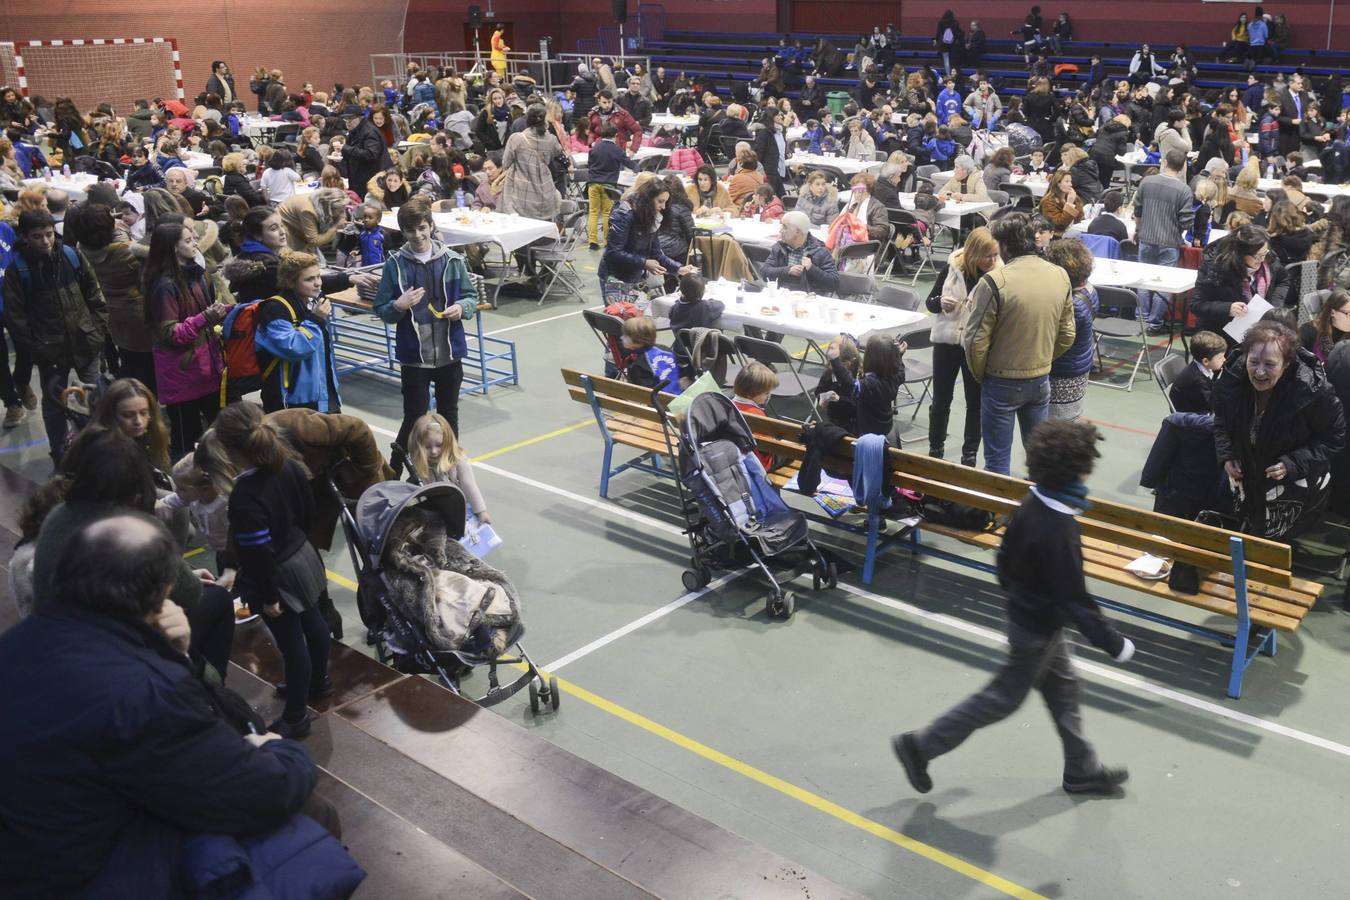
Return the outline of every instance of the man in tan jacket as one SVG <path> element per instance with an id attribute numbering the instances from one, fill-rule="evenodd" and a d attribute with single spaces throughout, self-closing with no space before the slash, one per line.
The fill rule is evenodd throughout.
<path id="1" fill-rule="evenodd" d="M 1049 374 L 1052 362 L 1073 344 L 1075 333 L 1070 281 L 1064 270 L 1036 255 L 1035 234 L 1028 215 L 1014 212 L 991 224 L 991 233 L 999 243 L 1005 266 L 981 277 L 972 294 L 974 307 L 962 339 L 970 370 L 981 385 L 981 420 L 986 470 L 1009 475 L 1014 416 L 1020 425 L 1024 442 L 1033 427 L 1047 417 L 1050 397 Z"/>

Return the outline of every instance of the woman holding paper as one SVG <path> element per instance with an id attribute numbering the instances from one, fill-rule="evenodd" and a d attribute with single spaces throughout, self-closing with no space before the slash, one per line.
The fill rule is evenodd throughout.
<path id="1" fill-rule="evenodd" d="M 1292 539 L 1303 526 L 1318 521 L 1329 497 L 1331 460 L 1344 449 L 1346 440 L 1345 419 L 1341 404 L 1313 355 L 1300 349 L 1295 332 L 1277 322 L 1263 321 L 1250 328 L 1216 384 L 1213 396 L 1216 450 L 1237 499 L 1236 508 L 1246 532 L 1270 538 Z"/>
<path id="2" fill-rule="evenodd" d="M 1246 224 L 1205 249 L 1198 274 L 1191 309 L 1197 317 L 1199 328 L 1225 334 L 1231 347 L 1236 345 L 1242 336 L 1225 330 L 1232 320 L 1248 316 L 1250 304 L 1258 297 L 1274 307 L 1284 307 L 1289 288 L 1286 272 L 1274 254 L 1270 253 L 1268 236 L 1264 228 Z"/>

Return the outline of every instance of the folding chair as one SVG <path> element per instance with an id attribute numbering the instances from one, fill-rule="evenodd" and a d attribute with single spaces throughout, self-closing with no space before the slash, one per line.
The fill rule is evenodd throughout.
<path id="1" fill-rule="evenodd" d="M 1154 377 L 1161 390 L 1171 412 L 1177 412 L 1170 394 L 1171 386 L 1188 364 L 1182 356 L 1169 353 L 1153 366 Z"/>
<path id="2" fill-rule="evenodd" d="M 1122 386 L 1104 381 L 1092 382 L 1105 387 L 1120 390 L 1131 391 L 1141 363 L 1147 362 L 1151 370 L 1152 364 L 1149 340 L 1146 329 L 1147 324 L 1139 309 L 1138 298 L 1134 291 L 1116 287 L 1097 287 L 1100 308 L 1117 308 L 1118 316 L 1099 316 L 1094 319 L 1094 348 L 1099 370 L 1104 369 L 1100 347 L 1101 339 L 1105 337 L 1127 340 L 1137 337 L 1140 341 L 1139 350 L 1135 358 L 1128 384 Z"/>
<path id="3" fill-rule="evenodd" d="M 563 223 L 563 233 L 548 243 L 528 245 L 526 255 L 536 268 L 540 278 L 547 278 L 547 283 L 540 292 L 539 305 L 543 304 L 548 294 L 560 280 L 568 292 L 576 296 L 579 302 L 585 302 L 582 278 L 575 268 L 573 256 L 577 246 L 587 239 L 586 210 L 575 210 L 567 215 Z"/>
<path id="4" fill-rule="evenodd" d="M 606 355 L 606 376 L 621 379 L 625 378 L 626 367 L 623 363 L 626 355 L 622 348 L 623 319 L 596 310 L 584 309 L 581 314 L 603 347 Z"/>
<path id="5" fill-rule="evenodd" d="M 771 252 L 771 248 L 756 244 L 744 243 L 740 247 L 754 273 L 756 280 L 761 282 L 764 280 L 761 270 L 762 265 L 766 262 Z"/>
<path id="6" fill-rule="evenodd" d="M 908 234 L 912 237 L 914 242 L 911 246 L 917 246 L 920 260 L 911 280 L 911 285 L 915 284 L 926 267 L 930 271 L 935 271 L 931 246 L 923 243 L 924 232 L 914 214 L 908 211 L 887 208 L 888 217 L 893 230 L 893 235 Z"/>
<path id="7" fill-rule="evenodd" d="M 1106 235 L 1082 233 L 1078 235 L 1078 239 L 1084 244 L 1094 257 L 1113 260 L 1120 259 L 1120 243 L 1116 238 Z"/>
<path id="8" fill-rule="evenodd" d="M 879 288 L 875 297 L 877 304 L 901 310 L 912 311 L 919 311 L 921 301 L 917 293 L 910 288 L 888 283 L 882 283 Z"/>
<path id="9" fill-rule="evenodd" d="M 1299 314 L 1298 318 L 1301 325 L 1311 321 L 1320 314 L 1323 306 L 1332 292 L 1328 289 L 1310 291 L 1302 294 L 1298 309 Z"/>
<path id="10" fill-rule="evenodd" d="M 714 355 L 710 358 L 705 357 L 699 361 L 702 365 L 695 365 L 693 349 L 691 341 L 691 329 L 680 329 L 675 334 L 672 348 L 681 364 L 688 367 L 693 378 L 697 378 L 706 373 L 712 374 L 719 387 L 725 388 L 734 383 L 735 378 L 741 368 L 734 363 L 737 352 L 732 336 L 722 333 L 714 333 L 716 348 Z"/>
<path id="11" fill-rule="evenodd" d="M 861 298 L 870 302 L 876 292 L 876 285 L 873 274 L 866 274 L 840 272 L 836 296 L 842 299 Z"/>
<path id="12" fill-rule="evenodd" d="M 907 398 L 902 400 L 897 397 L 897 408 L 914 405 L 911 421 L 915 420 L 924 402 L 929 396 L 933 374 L 931 360 L 916 359 L 911 355 L 913 351 L 932 350 L 931 322 L 921 322 L 896 335 L 896 341 L 905 341 L 908 345 L 904 361 L 905 377 L 901 387 Z M 923 385 L 922 393 L 916 398 L 912 391 L 911 385 Z"/>
<path id="13" fill-rule="evenodd" d="M 842 273 L 846 264 L 853 260 L 866 260 L 865 268 L 860 273 L 855 269 L 853 274 L 872 274 L 875 270 L 877 257 L 882 247 L 881 243 L 877 241 L 863 241 L 846 246 L 840 253 L 838 260 L 838 267 Z"/>
<path id="14" fill-rule="evenodd" d="M 780 381 L 780 385 L 774 390 L 771 396 L 781 398 L 802 397 L 806 400 L 809 411 L 807 418 L 819 421 L 820 417 L 805 383 L 803 382 L 795 361 L 781 344 L 738 334 L 734 339 L 735 348 L 744 365 L 754 361 L 765 365 L 782 375 L 784 370 L 791 374 L 791 382 Z M 787 416 L 794 421 L 807 421 Z"/>
<path id="15" fill-rule="evenodd" d="M 1289 292 L 1291 296 L 1301 298 L 1318 289 L 1319 260 L 1309 260 L 1303 262 L 1295 263 L 1285 267 L 1289 285 Z"/>
<path id="16" fill-rule="evenodd" d="M 1005 183 L 1003 190 L 1008 196 L 1010 204 L 1021 209 L 1031 210 L 1036 207 L 1035 197 L 1030 187 L 1024 184 Z"/>

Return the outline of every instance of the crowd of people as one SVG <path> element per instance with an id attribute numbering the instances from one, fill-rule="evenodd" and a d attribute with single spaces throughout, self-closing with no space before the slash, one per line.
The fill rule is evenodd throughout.
<path id="1" fill-rule="evenodd" d="M 198 834 L 269 835 L 292 850 L 324 853 L 335 884 L 355 886 L 361 875 L 336 843 L 276 836 L 302 809 L 337 833 L 334 813 L 314 793 L 315 767 L 299 743 L 310 729 L 309 701 L 331 695 L 330 646 L 343 632 L 323 567 L 338 519 L 327 483 L 341 459 L 352 490 L 395 477 L 457 483 L 479 523 L 492 521 L 462 446 L 458 406 L 483 254 L 442 243 L 433 216 L 441 209 L 493 209 L 560 224 L 577 153 L 586 155 L 587 235 L 607 305 L 652 279 L 678 293 L 673 328 L 719 328 L 721 314 L 693 253 L 695 217 L 742 216 L 780 225 L 757 273 L 776 284 L 830 296 L 840 290 L 848 243 L 890 239 L 901 192 L 912 195 L 915 227 L 877 260 L 932 247 L 943 203 L 993 201 L 1017 175 L 1044 174 L 1046 195 L 1030 210 L 1009 202 L 958 229 L 931 291 L 932 394 L 927 453 L 943 458 L 958 374 L 966 403 L 959 462 L 1008 475 L 1019 429 L 1042 494 L 1019 514 L 1026 535 L 1051 521 L 1056 547 L 1076 539 L 1054 515 L 1082 501 L 1096 438 L 1083 423 L 1102 304 L 1092 284 L 1094 236 L 1136 248 L 1140 262 L 1176 266 L 1186 248 L 1200 253 L 1188 367 L 1170 388 L 1173 406 L 1143 474 L 1160 510 L 1188 517 L 1218 509 L 1246 532 L 1288 541 L 1332 511 L 1350 515 L 1350 466 L 1343 409 L 1350 383 L 1350 196 L 1320 203 L 1310 174 L 1350 176 L 1346 112 L 1327 120 L 1301 74 L 1211 94 L 1191 89 L 1184 46 L 1163 63 L 1144 45 L 1123 81 L 1098 80 L 1066 100 L 1043 63 L 1073 37 L 1067 15 L 1045 28 L 1036 7 L 1018 33 L 1031 70 L 1025 95 L 1004 100 L 979 63 L 983 33 L 945 14 L 935 34 L 935 63 L 910 72 L 894 61 L 895 31 L 878 28 L 855 49 L 860 81 L 839 118 L 824 105 L 814 74 L 841 71 L 828 46 L 783 42 L 754 84 L 737 84 L 727 105 L 712 86 L 594 58 L 554 97 L 502 62 L 480 78 L 413 66 L 405 85 L 290 91 L 280 70 L 257 70 L 249 85 L 259 115 L 294 132 L 294 142 L 262 143 L 227 63 L 217 62 L 194 108 L 159 98 L 122 114 L 105 104 L 87 113 L 0 88 L 0 189 L 13 199 L 0 230 L 5 348 L 0 384 L 9 429 L 39 407 L 55 473 L 26 503 L 11 575 L 23 622 L 0 639 L 0 669 L 51 689 L 12 693 L 0 709 L 10 740 L 0 742 L 4 793 L 14 807 L 0 857 L 53 861 L 44 867 L 0 866 L 22 895 L 44 896 L 136 879 L 167 896 L 197 874 L 170 864 Z M 325 281 L 336 264 L 374 269 L 372 312 L 392 328 L 403 414 L 387 465 L 366 423 L 343 413 Z M 906 379 L 907 344 L 892 334 L 831 340 L 813 400 L 842 434 L 896 437 L 895 402 Z M 270 724 L 242 712 L 226 687 L 237 601 L 262 615 L 284 660 L 283 712 Z M 688 353 L 664 347 L 652 317 L 631 315 L 609 365 L 636 384 L 674 390 L 695 371 Z M 1018 683 L 970 702 L 988 720 L 1024 699 L 1037 665 L 1067 666 L 1057 630 L 1028 612 L 1014 645 Z M 916 787 L 926 783 L 926 762 L 955 746 L 971 730 L 948 719 L 896 743 Z M 764 415 L 779 375 L 758 362 L 741 368 L 731 388 L 743 413 Z M 1066 789 L 1100 790 L 1120 781 L 1080 738 Z M 1173 297 L 1141 289 L 1138 310 L 1150 334 L 1187 326 Z M 847 178 L 791 164 L 793 147 L 864 161 L 876 169 Z M 1247 59 L 1278 53 L 1284 39 L 1258 15 L 1233 42 Z M 1301 318 L 1288 267 L 1313 259 L 1320 268 L 1318 307 Z M 976 152 L 977 138 L 1021 127 L 1035 137 L 1027 152 Z M 640 149 L 660 145 L 697 152 L 666 172 L 637 171 Z M 1095 643 L 1120 660 L 1133 649 L 1092 611 L 1078 610 Z M 53 166 L 101 176 L 76 203 L 51 175 Z M 1130 199 L 1115 160 L 1134 148 L 1147 168 Z M 214 554 L 213 567 L 192 568 L 178 553 L 191 532 Z M 65 829 L 36 828 L 56 794 L 68 797 Z M 1260 299 L 1274 308 L 1242 334 L 1227 327 Z M 953 173 L 939 186 L 916 176 L 927 163 L 950 163 Z M 95 767 L 72 747 L 101 746 L 118 764 Z M 664 113 L 697 116 L 688 129 L 651 126 Z M 1339 105 L 1339 86 L 1325 86 L 1320 101 Z"/>

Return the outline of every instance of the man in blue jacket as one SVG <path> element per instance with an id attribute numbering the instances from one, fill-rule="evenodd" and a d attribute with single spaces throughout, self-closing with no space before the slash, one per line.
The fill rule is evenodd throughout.
<path id="1" fill-rule="evenodd" d="M 165 897 L 186 895 L 182 850 L 191 833 L 243 836 L 276 830 L 294 817 L 310 797 L 317 770 L 302 745 L 267 734 L 242 736 L 217 712 L 216 699 L 198 675 L 187 653 L 190 631 L 185 613 L 168 598 L 179 564 L 177 546 L 161 524 L 138 513 L 114 511 L 80 529 L 65 548 L 49 595 L 33 614 L 0 637 L 0 680 L 9 687 L 0 697 L 0 895 L 7 897 Z"/>

